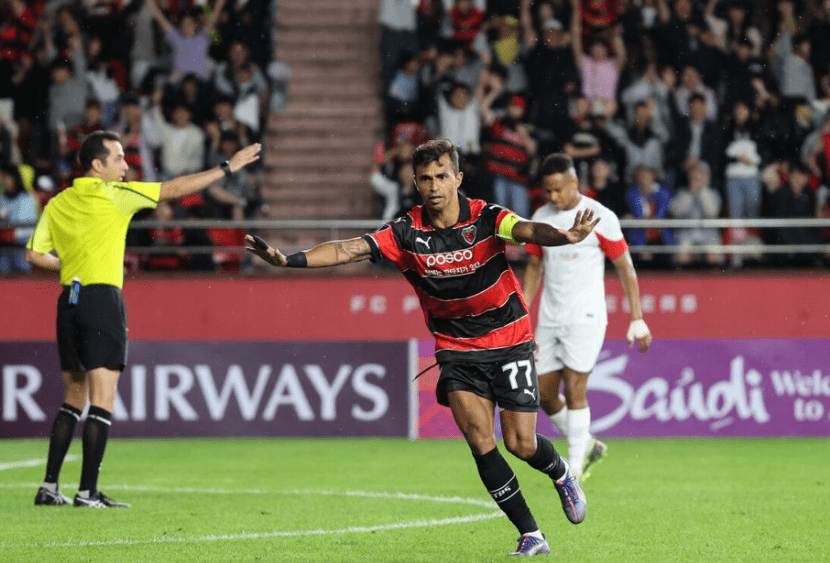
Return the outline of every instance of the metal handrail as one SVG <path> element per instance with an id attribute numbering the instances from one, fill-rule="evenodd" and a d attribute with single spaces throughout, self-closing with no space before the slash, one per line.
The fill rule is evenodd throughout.
<path id="1" fill-rule="evenodd" d="M 378 219 L 267 219 L 245 220 L 187 219 L 173 221 L 143 220 L 131 222 L 130 229 L 172 228 L 187 229 L 239 229 L 263 231 L 328 231 L 330 241 L 341 237 L 343 232 L 372 232 L 385 222 Z M 776 218 L 730 219 L 619 219 L 622 229 L 738 228 L 749 229 L 780 228 L 830 228 L 830 218 Z M 746 254 L 777 253 L 830 253 L 830 243 L 826 244 L 796 245 L 741 244 L 727 245 L 696 245 L 691 247 L 676 245 L 639 245 L 630 247 L 631 253 L 650 253 L 669 254 L 681 252 Z M 240 247 L 232 246 L 209 246 L 159 247 L 128 247 L 127 251 L 136 254 L 185 254 L 223 251 L 227 252 L 238 251 Z M 0 223 L 0 229 L 11 228 L 32 228 L 36 224 L 31 222 Z"/>

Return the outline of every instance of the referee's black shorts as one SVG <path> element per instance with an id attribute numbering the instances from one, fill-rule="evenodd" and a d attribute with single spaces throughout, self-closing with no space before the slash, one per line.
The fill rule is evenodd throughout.
<path id="1" fill-rule="evenodd" d="M 128 347 L 125 303 L 120 289 L 114 286 L 101 284 L 94 284 L 81 287 L 77 305 L 69 305 L 70 288 L 66 285 L 58 300 L 57 311 L 57 340 L 61 371 L 82 372 L 101 367 L 120 370 L 125 367 Z"/>

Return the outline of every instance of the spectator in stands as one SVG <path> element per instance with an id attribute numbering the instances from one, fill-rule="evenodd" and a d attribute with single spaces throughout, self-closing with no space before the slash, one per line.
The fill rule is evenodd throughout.
<path id="1" fill-rule="evenodd" d="M 677 65 L 683 62 L 689 42 L 687 27 L 694 17 L 694 3 L 690 0 L 674 0 L 669 7 L 669 0 L 657 0 L 658 21 L 654 29 L 655 44 L 655 52 L 658 57 L 659 66 Z"/>
<path id="2" fill-rule="evenodd" d="M 767 69 L 767 65 L 761 58 L 753 56 L 752 43 L 748 38 L 741 38 L 736 44 L 725 60 L 723 87 L 723 112 L 730 112 L 733 104 L 738 100 L 754 100 L 762 90 L 766 90 L 774 84 L 775 79 Z"/>
<path id="3" fill-rule="evenodd" d="M 219 212 L 216 216 L 233 219 L 252 219 L 261 218 L 267 214 L 267 208 L 261 192 L 261 184 L 256 169 L 243 168 L 207 188 L 204 194 L 218 207 Z M 208 166 L 217 166 L 228 159 L 242 148 L 238 135 L 230 130 L 221 134 L 218 146 L 211 145 L 208 156 Z"/>
<path id="4" fill-rule="evenodd" d="M 141 181 L 150 182 L 155 180 L 155 164 L 153 154 L 155 148 L 159 146 L 159 142 L 156 136 L 151 117 L 145 114 L 139 95 L 128 93 L 121 97 L 121 118 L 115 128 L 121 135 L 121 140 L 125 153 L 125 160 L 129 166 L 125 181 Z"/>
<path id="5" fill-rule="evenodd" d="M 616 147 L 614 140 L 608 135 L 605 126 L 606 116 L 604 111 L 608 110 L 613 112 L 613 108 L 601 104 L 595 104 L 595 100 L 580 96 L 575 101 L 573 105 L 573 117 L 568 131 L 564 136 L 564 143 L 561 151 L 570 156 L 575 166 L 578 178 L 588 178 L 591 163 L 594 159 L 602 155 L 610 158 Z"/>
<path id="6" fill-rule="evenodd" d="M 248 45 L 251 50 L 250 54 L 252 62 L 262 69 L 266 68 L 271 57 L 273 44 L 273 33 L 276 29 L 279 0 L 262 0 L 258 2 L 250 1 L 238 1 L 230 2 L 228 7 L 222 13 L 221 23 L 218 29 L 222 41 L 214 45 L 211 52 L 216 60 L 226 60 L 228 56 L 224 49 L 225 44 L 229 46 L 238 41 Z M 217 7 L 215 11 L 222 11 Z"/>
<path id="7" fill-rule="evenodd" d="M 382 85 L 385 92 L 393 76 L 401 54 L 405 52 L 419 52 L 419 47 L 417 31 L 416 3 L 409 0 L 380 0 L 378 18 L 381 28 L 380 48 Z"/>
<path id="8" fill-rule="evenodd" d="M 12 223 L 35 222 L 37 218 L 38 203 L 36 198 L 25 189 L 18 166 L 10 164 L 3 164 L 0 168 L 0 273 L 27 273 L 31 270 L 31 266 L 25 259 L 25 244 L 34 229 L 21 227 L 3 229 L 1 225 L 5 222 Z"/>
<path id="9" fill-rule="evenodd" d="M 155 128 L 159 135 L 160 147 L 160 173 L 159 177 L 163 180 L 198 171 L 203 167 L 204 153 L 204 141 L 205 135 L 202 129 L 192 123 L 190 110 L 181 99 L 174 100 L 171 111 L 171 119 L 169 123 L 163 114 L 162 107 L 163 89 L 157 89 L 153 96 L 153 106 L 151 112 Z"/>
<path id="10" fill-rule="evenodd" d="M 816 97 L 815 74 L 810 64 L 811 44 L 809 37 L 805 35 L 794 36 L 786 21 L 782 21 L 778 35 L 771 46 L 772 55 L 772 65 L 777 77 L 785 104 L 794 104 L 804 102 L 812 102 Z M 780 2 L 778 7 L 785 10 L 785 18 L 789 19 L 793 15 L 786 11 L 795 4 L 791 2 Z"/>
<path id="11" fill-rule="evenodd" d="M 204 24 L 200 23 L 200 16 L 201 10 L 197 8 L 185 10 L 181 15 L 177 27 L 172 24 L 157 4 L 157 0 L 144 0 L 164 33 L 167 41 L 173 51 L 173 60 L 170 78 L 173 83 L 178 83 L 185 75 L 192 73 L 204 80 L 209 79 L 211 63 L 208 52 L 212 39 L 212 31 L 226 1 L 227 0 L 216 0 Z"/>
<path id="12" fill-rule="evenodd" d="M 477 155 L 481 152 L 480 137 L 482 127 L 481 116 L 479 105 L 472 94 L 468 85 L 462 82 L 451 85 L 446 93 L 440 92 L 437 96 L 438 116 L 437 137 L 449 139 L 458 147 L 461 154 L 465 156 Z"/>
<path id="13" fill-rule="evenodd" d="M 750 11 L 750 0 L 708 0 L 705 12 L 706 21 L 713 31 L 722 50 L 726 52 L 734 52 L 741 43 L 745 41 L 749 47 L 752 57 L 759 57 L 762 53 L 762 36 L 758 27 L 753 24 Z M 725 3 L 725 14 L 719 14 L 718 10 L 724 7 Z"/>
<path id="14" fill-rule="evenodd" d="M 689 112 L 689 104 L 692 97 L 696 95 L 702 97 L 705 104 L 705 118 L 713 120 L 717 118 L 719 109 L 717 98 L 715 91 L 703 82 L 701 72 L 697 67 L 691 64 L 685 64 L 681 69 L 679 86 L 674 91 L 674 98 L 677 110 L 683 115 L 688 116 Z"/>
<path id="15" fill-rule="evenodd" d="M 672 195 L 668 189 L 657 182 L 657 172 L 653 169 L 646 165 L 638 165 L 634 174 L 635 182 L 626 192 L 626 200 L 629 212 L 623 217 L 641 219 L 663 219 L 667 218 Z M 672 229 L 630 229 L 628 233 L 628 239 L 631 244 L 636 246 L 647 245 L 674 245 L 674 237 Z M 642 252 L 637 255 L 637 260 L 644 264 L 664 265 L 668 262 L 664 257 L 651 252 Z"/>
<path id="16" fill-rule="evenodd" d="M 725 133 L 723 144 L 726 158 L 725 175 L 725 189 L 729 218 L 757 218 L 760 213 L 762 191 L 761 187 L 760 170 L 763 164 L 760 153 L 758 126 L 752 116 L 749 104 L 743 101 L 737 101 L 732 108 L 732 115 Z M 732 266 L 737 267 L 741 265 L 741 255 L 734 254 Z M 731 231 L 731 238 L 740 241 L 743 237 L 740 231 Z"/>
<path id="17" fill-rule="evenodd" d="M 97 99 L 88 97 L 82 123 L 70 129 L 66 134 L 65 140 L 59 140 L 59 149 L 58 156 L 71 166 L 73 176 L 78 177 L 82 175 L 83 171 L 77 157 L 83 142 L 90 133 L 101 130 L 105 128 L 102 121 L 104 115 L 101 104 Z"/>
<path id="18" fill-rule="evenodd" d="M 386 93 L 385 99 L 387 118 L 388 122 L 407 121 L 419 121 L 423 119 L 423 111 L 421 106 L 420 73 L 420 59 L 418 53 L 404 52 Z"/>
<path id="19" fill-rule="evenodd" d="M 207 83 L 194 74 L 189 74 L 184 76 L 180 82 L 179 87 L 174 90 L 180 96 L 182 101 L 189 109 L 191 113 L 193 124 L 204 127 L 205 122 L 211 118 L 213 114 L 213 98 L 209 83 Z"/>
<path id="20" fill-rule="evenodd" d="M 59 130 L 68 131 L 82 123 L 88 94 L 88 85 L 86 75 L 86 61 L 80 35 L 76 35 L 69 38 L 69 46 L 71 50 L 71 59 L 57 58 L 51 64 L 51 84 L 49 88 L 49 106 L 50 132 L 54 137 Z M 47 39 L 52 34 L 47 34 Z"/>
<path id="21" fill-rule="evenodd" d="M 626 189 L 624 184 L 619 181 L 613 173 L 611 164 L 606 157 L 600 155 L 593 160 L 590 169 L 590 173 L 586 176 L 587 180 L 581 191 L 613 211 L 619 217 L 625 216 L 628 211 L 625 195 Z"/>
<path id="22" fill-rule="evenodd" d="M 629 126 L 635 122 L 636 107 L 638 103 L 652 101 L 655 110 L 654 121 L 660 124 L 660 128 L 667 132 L 672 130 L 672 119 L 669 88 L 661 75 L 661 70 L 654 60 L 644 62 L 641 70 L 630 84 L 622 90 L 619 97 L 623 110 L 623 114 L 626 122 Z M 668 71 L 673 74 L 673 68 Z"/>
<path id="23" fill-rule="evenodd" d="M 666 173 L 665 166 L 665 141 L 668 137 L 668 132 L 660 129 L 661 122 L 655 120 L 656 110 L 656 104 L 653 99 L 636 103 L 633 124 L 627 128 L 617 123 L 613 120 L 606 120 L 605 126 L 608 133 L 622 149 L 625 155 L 625 164 L 624 179 L 628 184 L 634 180 L 634 173 L 637 167 L 642 165 L 647 167 L 660 177 L 664 177 Z"/>
<path id="24" fill-rule="evenodd" d="M 688 174 L 689 182 L 688 187 L 684 187 L 678 190 L 671 200 L 669 207 L 669 213 L 673 218 L 682 219 L 715 219 L 720 213 L 722 200 L 719 192 L 711 187 L 709 169 L 707 165 L 701 161 L 692 166 Z M 719 229 L 713 228 L 692 227 L 679 229 L 675 234 L 677 244 L 684 249 L 675 255 L 675 263 L 679 265 L 689 265 L 697 262 L 702 259 L 709 265 L 720 265 L 723 261 L 723 254 L 718 252 L 707 252 L 701 256 L 696 253 L 693 247 L 701 245 L 720 245 L 722 241 Z"/>
<path id="25" fill-rule="evenodd" d="M 810 60 L 814 73 L 818 76 L 830 74 L 830 1 L 824 0 L 810 5 L 814 7 L 813 19 L 806 32 L 811 44 Z"/>
<path id="26" fill-rule="evenodd" d="M 542 144 L 544 153 L 556 152 L 557 140 L 561 146 L 562 139 L 557 134 L 570 122 L 569 109 L 569 99 L 578 92 L 579 74 L 575 64 L 571 44 L 571 35 L 560 20 L 550 17 L 542 21 L 539 34 L 532 25 L 528 2 L 522 2 L 522 18 L 525 42 L 525 48 L 528 52 L 524 63 L 534 107 L 532 121 Z"/>
<path id="27" fill-rule="evenodd" d="M 470 49 L 472 43 L 478 35 L 486 18 L 485 12 L 477 7 L 472 0 L 455 0 L 454 5 L 448 12 L 452 27 L 452 39 L 460 45 L 466 46 L 464 48 Z"/>
<path id="28" fill-rule="evenodd" d="M 484 155 L 486 170 L 493 175 L 493 192 L 496 203 L 514 211 L 521 217 L 529 217 L 531 209 L 527 185 L 531 159 L 537 154 L 537 144 L 531 135 L 529 126 L 526 120 L 527 100 L 523 96 L 517 95 L 512 96 L 504 117 L 497 117 L 492 110 L 492 102 L 499 93 L 496 89 L 479 100 L 483 124 L 488 128 L 489 140 L 488 147 Z"/>
<path id="29" fill-rule="evenodd" d="M 721 168 L 724 151 L 722 143 L 723 135 L 720 127 L 714 120 L 707 118 L 707 110 L 706 101 L 703 95 L 696 93 L 689 98 L 687 109 L 687 116 L 681 116 L 676 110 L 674 114 L 675 118 L 674 132 L 669 149 L 668 163 L 672 174 L 679 184 L 688 184 L 687 175 L 692 166 L 699 162 L 705 162 L 711 170 L 711 179 L 720 178 Z M 722 185 L 717 181 L 717 188 L 722 190 Z"/>
<path id="30" fill-rule="evenodd" d="M 101 38 L 93 35 L 89 37 L 86 47 L 87 69 L 86 75 L 90 88 L 90 95 L 99 102 L 102 111 L 101 124 L 107 129 L 115 120 L 117 116 L 119 99 L 121 92 L 120 86 L 115 80 L 111 61 L 105 55 Z"/>
<path id="31" fill-rule="evenodd" d="M 256 135 L 261 130 L 262 118 L 266 113 L 270 94 L 267 80 L 261 69 L 251 58 L 251 47 L 241 41 L 234 41 L 228 52 L 228 60 L 219 63 L 213 75 L 213 84 L 217 93 L 231 97 L 234 102 L 234 112 L 237 119 L 247 124 Z"/>
<path id="32" fill-rule="evenodd" d="M 494 15 L 491 19 L 490 27 L 494 37 L 486 51 L 481 54 L 486 65 L 491 66 L 497 65 L 507 69 L 507 74 L 505 85 L 506 91 L 512 94 L 527 91 L 529 85 L 523 62 L 520 56 L 523 46 L 521 39 L 518 19 L 512 15 Z"/>
<path id="33" fill-rule="evenodd" d="M 583 50 L 581 13 L 579 9 L 581 0 L 573 0 L 574 7 L 571 25 L 572 40 L 571 44 L 576 68 L 580 71 L 582 90 L 582 94 L 594 105 L 593 112 L 612 115 L 616 112 L 617 88 L 620 74 L 626 61 L 626 52 L 622 37 L 622 28 L 616 25 L 611 32 L 613 44 L 613 57 L 609 56 L 609 48 L 604 39 L 598 36 L 592 37 L 588 54 Z"/>
<path id="34" fill-rule="evenodd" d="M 803 163 L 797 160 L 789 163 L 789 172 L 787 181 L 778 187 L 773 186 L 769 195 L 769 218 L 816 218 L 817 210 L 815 193 L 808 185 L 811 181 L 810 169 Z M 821 240 L 819 231 L 814 227 L 778 227 L 768 229 L 768 242 L 772 244 L 797 245 L 819 244 Z M 816 265 L 817 256 L 813 253 L 782 253 L 769 256 L 773 263 L 781 266 L 790 265 Z"/>
<path id="35" fill-rule="evenodd" d="M 417 201 L 412 173 L 412 156 L 415 147 L 410 141 L 403 141 L 386 151 L 381 143 L 377 149 L 369 181 L 374 191 L 384 199 L 384 206 L 380 216 L 383 221 L 388 221 L 395 217 L 406 213 Z"/>
<path id="36" fill-rule="evenodd" d="M 230 96 L 219 95 L 213 103 L 213 114 L 211 119 L 205 123 L 204 127 L 207 135 L 211 143 L 217 147 L 222 133 L 229 132 L 236 134 L 242 144 L 246 146 L 250 143 L 254 136 L 253 132 L 248 125 L 237 120 L 234 114 L 234 109 L 233 100 Z"/>

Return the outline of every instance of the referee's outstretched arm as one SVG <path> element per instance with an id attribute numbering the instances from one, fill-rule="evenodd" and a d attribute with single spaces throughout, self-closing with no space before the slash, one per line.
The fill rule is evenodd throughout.
<path id="1" fill-rule="evenodd" d="M 220 166 L 215 167 L 203 172 L 182 176 L 161 183 L 159 201 L 171 200 L 197 192 L 217 182 L 226 176 L 237 172 L 244 167 L 260 159 L 261 144 L 255 143 L 242 149 L 236 153 L 227 161 Z"/>

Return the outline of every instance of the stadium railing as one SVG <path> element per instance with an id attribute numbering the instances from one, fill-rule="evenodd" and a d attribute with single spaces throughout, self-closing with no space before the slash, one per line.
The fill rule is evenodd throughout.
<path id="1" fill-rule="evenodd" d="M 330 220 L 288 219 L 245 220 L 189 219 L 184 221 L 164 221 L 144 220 L 131 223 L 130 229 L 242 229 L 263 234 L 269 232 L 314 232 L 325 234 L 324 240 L 334 240 L 353 237 L 376 229 L 383 223 L 378 219 Z M 803 228 L 818 229 L 830 229 L 830 218 L 760 218 L 756 219 L 620 219 L 622 229 L 677 229 L 700 228 L 735 229 Z M 830 241 L 823 244 L 786 244 L 746 243 L 707 245 L 694 245 L 691 250 L 698 253 L 716 253 L 748 255 L 817 253 L 830 255 Z M 129 246 L 126 252 L 141 255 L 164 254 L 188 254 L 223 251 L 228 252 L 240 250 L 241 246 Z M 671 245 L 640 245 L 629 247 L 632 253 L 674 254 L 691 251 L 689 246 Z M 33 228 L 35 223 L 0 223 L 0 229 Z M 303 249 L 286 245 L 282 250 L 292 252 Z M 0 246 L 0 253 L 14 247 Z"/>

